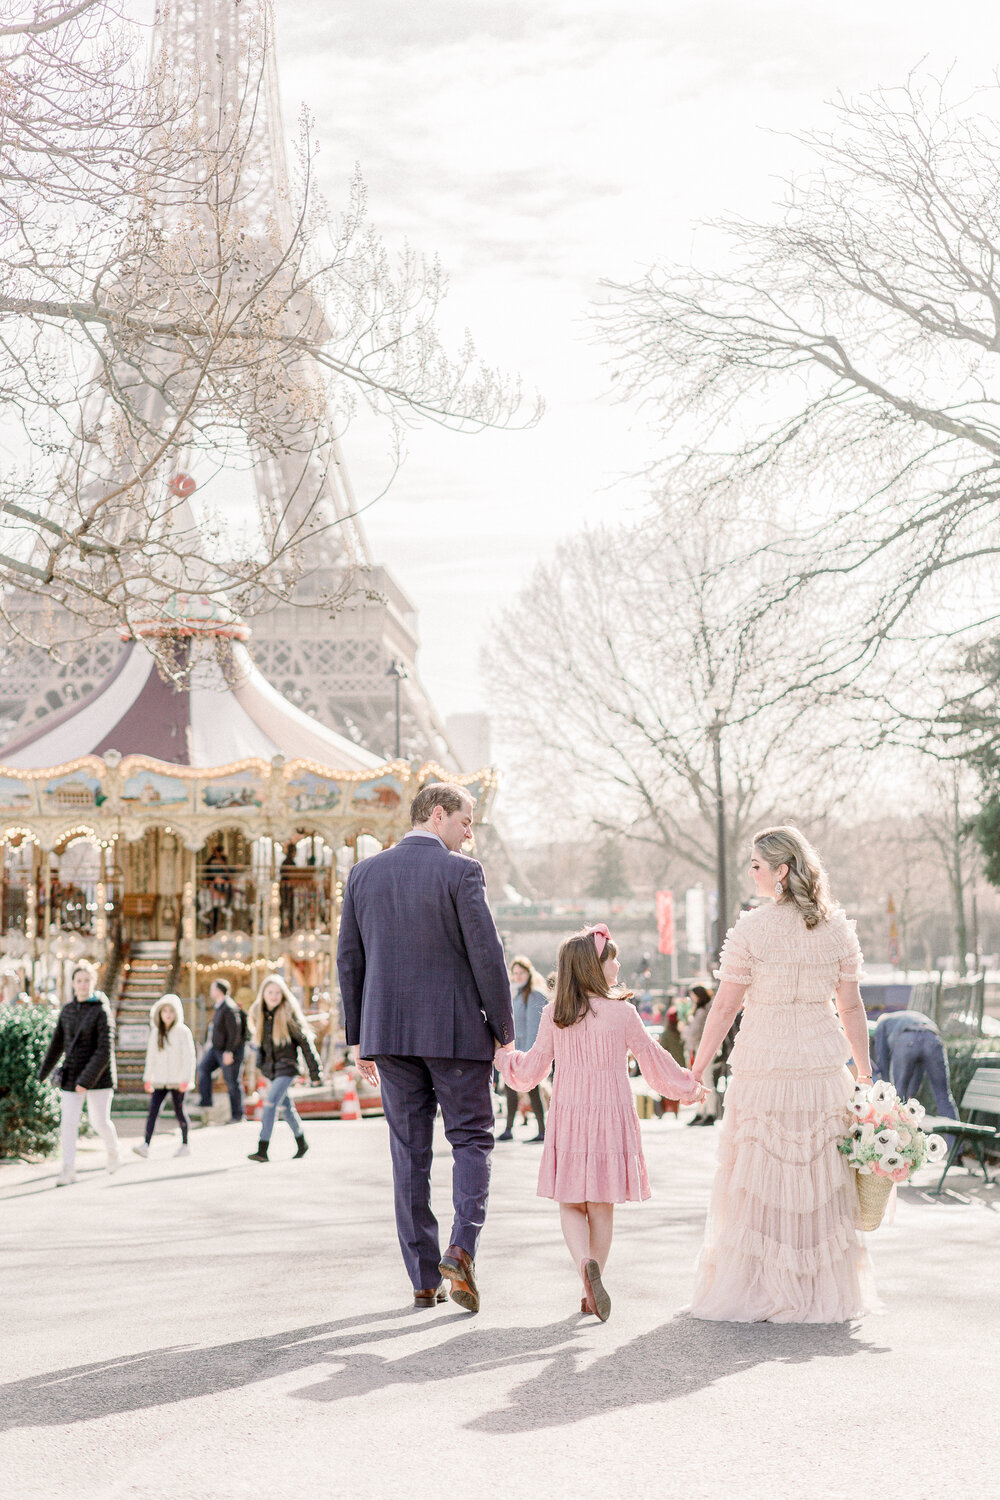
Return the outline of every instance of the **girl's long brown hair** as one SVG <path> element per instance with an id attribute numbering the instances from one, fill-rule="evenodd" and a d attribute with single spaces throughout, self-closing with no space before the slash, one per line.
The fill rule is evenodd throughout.
<path id="1" fill-rule="evenodd" d="M 281 1045 L 291 1039 L 289 1020 L 294 1020 L 300 1033 L 313 1039 L 313 1033 L 288 985 L 280 975 L 272 974 L 266 977 L 260 986 L 256 997 L 248 1012 L 248 1029 L 255 1046 L 259 1046 L 262 1038 L 265 1006 L 263 1000 L 264 990 L 270 985 L 277 985 L 283 997 L 272 1013 L 272 1037 L 275 1045 Z"/>
<path id="2" fill-rule="evenodd" d="M 568 938 L 561 944 L 558 955 L 553 1020 L 556 1026 L 564 1028 L 574 1025 L 591 1011 L 590 997 L 611 998 L 612 994 L 602 966 L 606 959 L 617 957 L 618 949 L 613 940 L 608 939 L 599 958 L 593 934 L 588 931 Z M 627 1000 L 632 999 L 632 992 L 616 990 L 613 998 Z"/>

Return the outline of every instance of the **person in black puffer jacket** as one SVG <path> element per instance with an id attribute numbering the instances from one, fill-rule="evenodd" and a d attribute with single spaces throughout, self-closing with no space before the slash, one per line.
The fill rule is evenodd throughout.
<path id="1" fill-rule="evenodd" d="M 81 963 L 72 971 L 73 998 L 61 1010 L 53 1036 L 37 1076 L 44 1081 L 61 1057 L 65 1057 L 60 1074 L 62 1170 L 56 1181 L 57 1186 L 69 1185 L 75 1180 L 75 1161 L 80 1118 L 85 1099 L 89 1120 L 107 1149 L 107 1170 L 114 1173 L 120 1165 L 119 1140 L 110 1116 L 113 1094 L 117 1079 L 113 1042 L 113 1024 L 107 999 L 96 987 L 96 971 L 91 964 Z"/>
<path id="2" fill-rule="evenodd" d="M 270 975 L 263 982 L 248 1017 L 250 1038 L 258 1053 L 258 1069 L 269 1084 L 262 1112 L 260 1139 L 256 1150 L 248 1159 L 259 1162 L 267 1162 L 270 1137 L 279 1106 L 296 1139 L 295 1159 L 304 1156 L 308 1148 L 300 1118 L 288 1093 L 296 1076 L 302 1071 L 299 1056 L 301 1050 L 314 1087 L 322 1083 L 320 1062 L 311 1030 L 285 981 L 276 975 Z"/>

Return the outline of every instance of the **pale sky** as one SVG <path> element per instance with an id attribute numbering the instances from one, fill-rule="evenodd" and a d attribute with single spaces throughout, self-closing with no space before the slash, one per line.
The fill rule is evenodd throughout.
<path id="1" fill-rule="evenodd" d="M 366 516 L 375 558 L 391 568 L 419 608 L 422 638 L 421 673 L 441 713 L 488 707 L 476 660 L 499 609 L 573 528 L 643 503 L 641 485 L 626 480 L 652 452 L 644 421 L 607 400 L 608 376 L 589 319 L 601 278 L 632 279 L 655 260 L 713 256 L 719 241 L 697 223 L 723 213 L 764 215 L 804 153 L 781 134 L 828 123 L 827 98 L 900 82 L 918 64 L 940 74 L 955 61 L 962 81 L 985 83 L 1000 56 L 1000 16 L 988 0 L 788 0 L 615 0 L 275 0 L 284 115 L 290 129 L 303 101 L 316 118 L 319 182 L 333 209 L 343 203 L 356 161 L 368 183 L 370 213 L 392 247 L 404 241 L 441 258 L 452 279 L 445 323 L 456 339 L 469 327 L 483 356 L 518 372 L 545 397 L 548 413 L 535 431 L 459 436 L 428 429 L 411 437 L 409 459 L 389 492 Z M 343 445 L 360 499 L 380 488 L 384 473 L 374 433 L 359 429 Z"/>

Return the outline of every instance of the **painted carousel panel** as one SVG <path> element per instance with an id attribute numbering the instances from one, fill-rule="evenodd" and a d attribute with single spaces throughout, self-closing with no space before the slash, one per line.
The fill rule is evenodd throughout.
<path id="1" fill-rule="evenodd" d="M 260 808 L 264 803 L 265 789 L 262 777 L 253 771 L 243 771 L 199 783 L 199 803 L 205 808 L 212 811 L 232 809 Z"/>
<path id="2" fill-rule="evenodd" d="M 301 771 L 288 780 L 288 804 L 291 810 L 298 812 L 333 812 L 342 804 L 345 789 L 335 780 L 307 771 Z"/>
<path id="3" fill-rule="evenodd" d="M 193 785 L 192 780 L 166 775 L 143 768 L 126 777 L 121 800 L 135 809 L 169 807 L 175 811 L 183 808 L 190 810 L 193 805 Z"/>
<path id="4" fill-rule="evenodd" d="M 106 799 L 100 776 L 81 768 L 53 778 L 41 787 L 41 804 L 43 813 L 52 814 L 99 808 Z"/>
<path id="5" fill-rule="evenodd" d="M 25 781 L 5 775 L 0 771 L 0 810 L 7 812 L 30 813 L 38 811 L 35 783 Z"/>
<path id="6" fill-rule="evenodd" d="M 375 813 L 392 813 L 401 805 L 404 792 L 402 780 L 394 774 L 387 774 L 374 779 L 357 782 L 352 789 L 352 809 Z"/>

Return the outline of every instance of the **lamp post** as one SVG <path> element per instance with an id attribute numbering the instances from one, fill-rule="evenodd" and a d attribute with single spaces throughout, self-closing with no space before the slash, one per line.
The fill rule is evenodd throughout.
<path id="1" fill-rule="evenodd" d="M 715 784 L 716 825 L 717 925 L 715 951 L 716 964 L 720 959 L 721 949 L 725 933 L 728 910 L 725 809 L 722 777 L 721 734 L 724 727 L 722 707 L 715 706 L 713 723 L 708 727 L 712 742 Z"/>
<path id="2" fill-rule="evenodd" d="M 396 761 L 401 758 L 401 728 L 400 705 L 400 691 L 401 681 L 409 676 L 403 663 L 394 657 L 386 671 L 386 676 L 394 680 L 395 708 L 395 749 L 394 753 Z"/>

